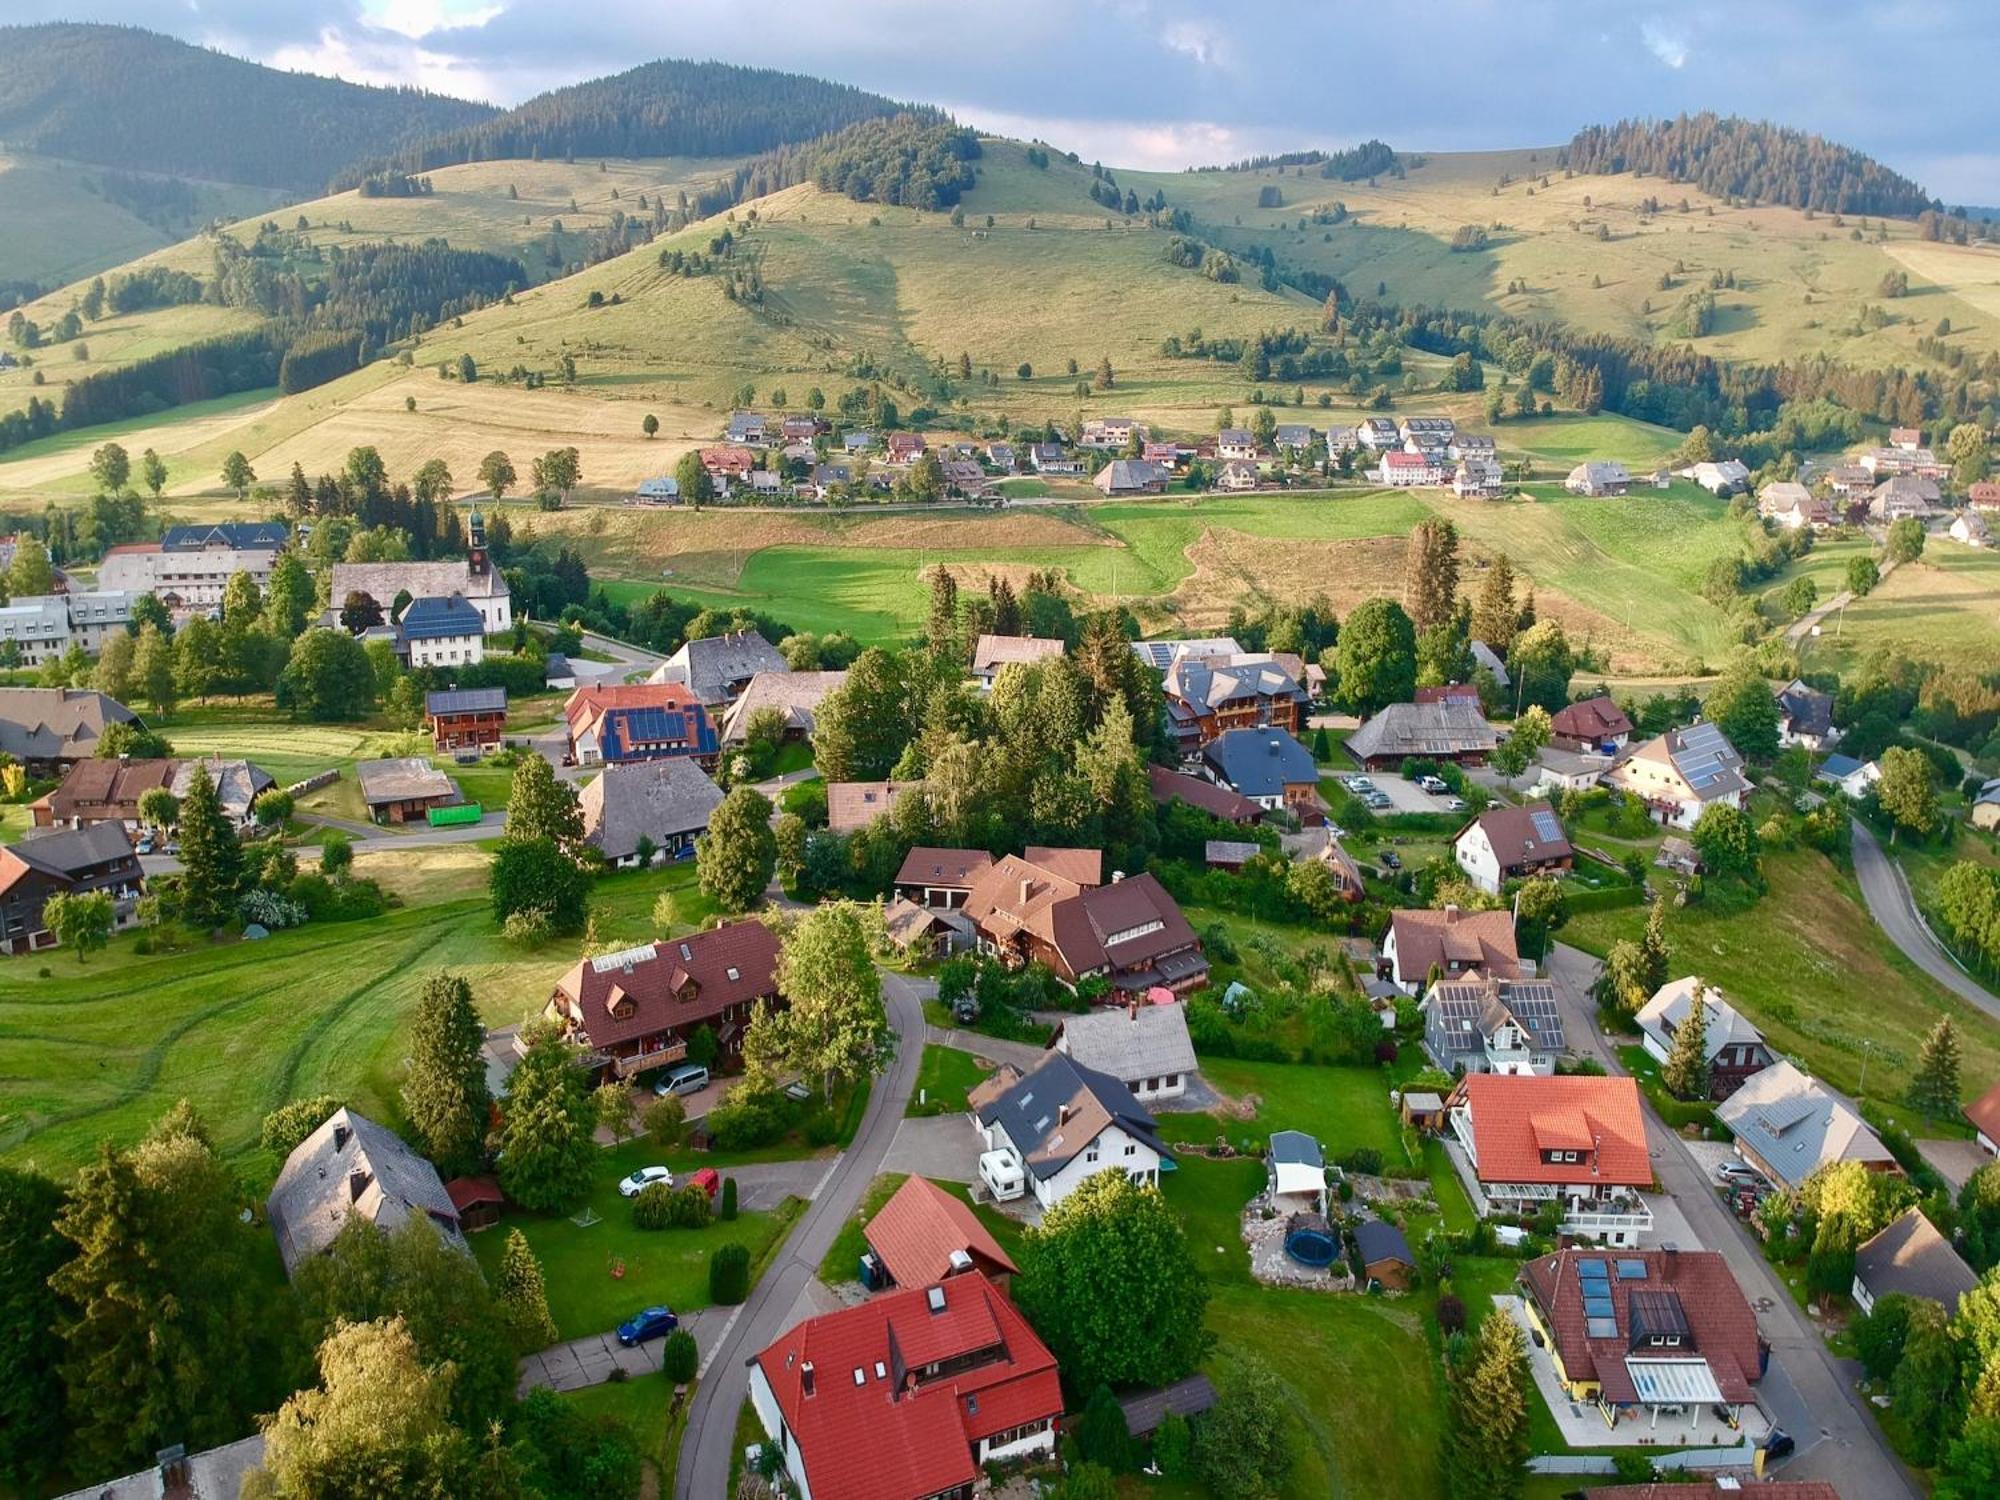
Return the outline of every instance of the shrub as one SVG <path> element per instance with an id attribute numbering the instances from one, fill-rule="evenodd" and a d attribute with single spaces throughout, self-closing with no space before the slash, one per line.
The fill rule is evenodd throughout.
<path id="1" fill-rule="evenodd" d="M 503 921 L 501 931 L 504 939 L 524 948 L 537 948 L 548 942 L 554 934 L 552 921 L 547 908 L 531 907 L 511 912 Z"/>
<path id="2" fill-rule="evenodd" d="M 1371 1147 L 1358 1147 L 1338 1159 L 1338 1165 L 1348 1172 L 1371 1176 L 1380 1175 L 1383 1163 L 1382 1154 L 1379 1149 Z"/>
<path id="3" fill-rule="evenodd" d="M 1374 1053 L 1375 1061 L 1382 1064 L 1393 1064 L 1399 1055 L 1399 1046 L 1393 1038 L 1385 1038 L 1375 1044 Z"/>
<path id="4" fill-rule="evenodd" d="M 675 1191 L 664 1183 L 653 1183 L 643 1188 L 633 1201 L 632 1215 L 634 1227 L 643 1230 L 663 1230 L 673 1222 Z"/>
<path id="5" fill-rule="evenodd" d="M 684 1100 L 675 1094 L 655 1098 L 645 1106 L 642 1116 L 642 1126 L 650 1142 L 664 1150 L 679 1146 L 684 1138 L 686 1109 Z"/>
<path id="6" fill-rule="evenodd" d="M 262 1123 L 259 1142 L 265 1150 L 281 1157 L 287 1156 L 335 1111 L 342 1107 L 343 1101 L 336 1095 L 324 1094 L 290 1102 L 267 1114 Z"/>
<path id="7" fill-rule="evenodd" d="M 711 1302 L 717 1305 L 739 1305 L 747 1299 L 750 1285 L 749 1251 L 740 1243 L 730 1242 L 718 1247 L 711 1255 L 709 1263 L 709 1289 Z"/>
<path id="8" fill-rule="evenodd" d="M 723 1179 L 720 1195 L 720 1208 L 719 1217 L 724 1221 L 733 1221 L 737 1216 L 738 1209 L 737 1205 L 738 1197 L 736 1180 L 732 1177 Z"/>
<path id="9" fill-rule="evenodd" d="M 694 1379 L 699 1367 L 699 1351 L 694 1337 L 684 1329 L 676 1329 L 668 1338 L 662 1350 L 663 1372 L 669 1383 L 680 1385 L 686 1384 Z"/>
<path id="10" fill-rule="evenodd" d="M 711 1203 L 706 1191 L 701 1186 L 687 1185 L 672 1190 L 668 1206 L 667 1221 L 669 1227 L 699 1229 L 707 1226 L 711 1218 Z"/>
<path id="11" fill-rule="evenodd" d="M 1446 1293 L 1438 1298 L 1436 1310 L 1437 1321 L 1441 1332 L 1447 1336 L 1461 1332 L 1466 1324 L 1466 1309 L 1462 1300 L 1454 1294 Z"/>
<path id="12" fill-rule="evenodd" d="M 1080 1416 L 1071 1429 L 1078 1451 L 1084 1459 L 1116 1473 L 1134 1468 L 1133 1444 L 1122 1409 L 1108 1385 L 1099 1384 L 1093 1390 Z"/>
<path id="13" fill-rule="evenodd" d="M 789 1103 L 780 1090 L 742 1084 L 730 1090 L 707 1116 L 707 1125 L 717 1149 L 731 1152 L 753 1149 L 776 1142 L 790 1126 L 792 1115 Z"/>
<path id="14" fill-rule="evenodd" d="M 1152 1443 L 1152 1456 L 1163 1477 L 1172 1480 L 1185 1479 L 1191 1471 L 1192 1453 L 1192 1433 L 1187 1421 L 1181 1414 L 1169 1412 L 1155 1431 Z"/>

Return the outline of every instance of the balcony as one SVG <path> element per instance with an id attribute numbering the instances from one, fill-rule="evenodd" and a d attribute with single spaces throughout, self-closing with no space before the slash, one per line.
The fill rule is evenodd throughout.
<path id="1" fill-rule="evenodd" d="M 686 1043 L 678 1041 L 666 1046 L 625 1056 L 617 1056 L 610 1059 L 618 1078 L 629 1078 L 639 1073 L 684 1061 L 687 1054 Z"/>
<path id="2" fill-rule="evenodd" d="M 1635 1194 L 1624 1200 L 1613 1200 L 1597 1207 L 1573 1203 L 1560 1224 L 1561 1232 L 1567 1235 L 1615 1240 L 1625 1243 L 1635 1243 L 1636 1236 L 1653 1229 L 1654 1215 L 1642 1197 Z"/>

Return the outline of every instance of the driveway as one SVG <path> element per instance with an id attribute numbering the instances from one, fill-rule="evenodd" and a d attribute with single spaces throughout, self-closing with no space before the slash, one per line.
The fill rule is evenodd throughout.
<path id="1" fill-rule="evenodd" d="M 886 1073 L 877 1079 L 853 1144 L 834 1161 L 816 1196 L 744 1304 L 703 1346 L 702 1379 L 692 1402 L 673 1485 L 676 1500 L 712 1500 L 726 1492 L 737 1417 L 747 1390 L 746 1361 L 790 1326 L 793 1309 L 844 1225 L 857 1209 L 867 1185 L 879 1171 L 898 1130 L 919 1069 L 925 1027 L 920 998 L 925 987 L 891 971 L 882 974 L 889 1017 L 899 1039 L 898 1053 Z"/>
<path id="2" fill-rule="evenodd" d="M 1793 1300 L 1747 1229 L 1728 1211 L 1689 1144 L 1662 1123 L 1642 1098 L 1655 1177 L 1687 1221 L 1692 1237 L 1680 1243 L 1720 1251 L 1754 1310 L 1773 1353 L 1770 1368 L 1758 1387 L 1759 1402 L 1798 1444 L 1797 1456 L 1783 1467 L 1786 1478 L 1838 1481 L 1842 1493 L 1884 1498 L 1921 1495 L 1920 1489 L 1888 1449 L 1873 1418 L 1815 1326 Z M 1549 967 L 1571 1050 L 1601 1060 L 1614 1075 L 1626 1072 L 1600 1033 L 1587 989 L 1599 966 L 1595 959 L 1565 944 L 1554 945 Z"/>
<path id="3" fill-rule="evenodd" d="M 962 1112 L 947 1115 L 904 1119 L 882 1164 L 882 1171 L 907 1173 L 935 1179 L 970 1184 L 978 1180 L 977 1164 L 982 1141 L 972 1122 Z"/>
<path id="4" fill-rule="evenodd" d="M 623 1370 L 630 1378 L 660 1372 L 666 1339 L 655 1339 L 630 1349 L 620 1345 L 614 1333 L 609 1331 L 560 1344 L 521 1359 L 517 1394 L 522 1395 L 535 1388 L 545 1387 L 558 1391 L 571 1391 L 598 1385 L 612 1378 L 613 1369 Z M 699 1347 L 717 1330 L 735 1309 L 720 1307 L 699 1310 L 682 1316 L 680 1327 L 694 1336 Z"/>
<path id="5" fill-rule="evenodd" d="M 1996 1019 L 2000 1019 L 2000 999 L 1994 996 L 1963 971 L 1935 939 L 1919 913 L 1905 877 L 1883 849 L 1873 833 L 1858 819 L 1851 821 L 1853 854 L 1857 878 L 1868 910 L 1882 930 L 1909 959 L 1940 984 Z"/>
<path id="6" fill-rule="evenodd" d="M 1366 774 L 1378 790 L 1390 799 L 1393 804 L 1391 808 L 1375 810 L 1377 816 L 1387 817 L 1402 814 L 1438 814 L 1448 812 L 1445 802 L 1450 795 L 1436 796 L 1421 789 L 1412 781 L 1398 774 L 1383 772 L 1359 772 L 1343 770 L 1332 774 L 1344 785 L 1347 776 Z"/>

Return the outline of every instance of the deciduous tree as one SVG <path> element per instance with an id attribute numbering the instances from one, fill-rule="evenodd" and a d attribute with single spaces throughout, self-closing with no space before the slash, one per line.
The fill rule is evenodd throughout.
<path id="1" fill-rule="evenodd" d="M 788 1001 L 782 1011 L 759 1006 L 746 1039 L 746 1062 L 769 1077 L 787 1070 L 818 1078 L 829 1101 L 836 1087 L 852 1083 L 886 1066 L 894 1053 L 896 1038 L 883 1001 L 881 977 L 874 964 L 859 907 L 839 901 L 808 912 L 785 938 L 778 967 L 778 988 Z"/>
<path id="2" fill-rule="evenodd" d="M 1701 859 L 1703 867 L 1712 877 L 1751 880 L 1756 876 L 1760 851 L 1760 839 L 1749 815 L 1740 809 L 1717 803 L 1704 809 L 1691 831 L 1690 839 Z"/>
<path id="3" fill-rule="evenodd" d="M 1365 601 L 1345 621 L 1336 644 L 1338 695 L 1343 704 L 1366 717 L 1391 704 L 1408 701 L 1414 692 L 1416 672 L 1414 626 L 1405 610 L 1392 600 L 1378 598 Z"/>
<path id="4" fill-rule="evenodd" d="M 481 461 L 476 472 L 477 479 L 492 495 L 497 502 L 517 484 L 517 474 L 508 456 L 504 451 L 494 450 L 486 455 Z"/>
<path id="5" fill-rule="evenodd" d="M 577 792 L 573 784 L 558 779 L 548 760 L 538 754 L 530 754 L 519 762 L 511 777 L 506 826 L 506 837 L 528 839 L 547 838 L 566 851 L 573 851 L 582 843 L 584 828 Z"/>
<path id="6" fill-rule="evenodd" d="M 490 868 L 488 879 L 489 896 L 496 918 L 504 923 L 510 916 L 531 911 L 542 913 L 552 933 L 568 933 L 582 930 L 587 916 L 590 874 L 550 839 L 509 837 L 503 840 Z"/>
<path id="7" fill-rule="evenodd" d="M 675 476 L 679 499 L 685 504 L 696 510 L 714 498 L 714 481 L 702 461 L 698 451 L 691 450 L 679 459 L 676 465 Z"/>
<path id="8" fill-rule="evenodd" d="M 236 493 L 238 500 L 246 499 L 251 485 L 255 483 L 256 475 L 254 469 L 244 454 L 239 451 L 232 451 L 224 459 L 221 469 L 221 477 L 225 485 Z"/>
<path id="9" fill-rule="evenodd" d="M 717 806 L 696 846 L 698 883 L 701 889 L 728 912 L 742 912 L 759 903 L 775 872 L 777 851 L 770 800 L 750 786 L 738 786 Z"/>
<path id="10" fill-rule="evenodd" d="M 1539 705 L 1552 714 L 1559 712 L 1568 702 L 1570 680 L 1575 670 L 1575 657 L 1559 620 L 1539 620 L 1524 630 L 1514 642 L 1507 658 L 1508 669 L 1515 679 L 1518 702 L 1522 705 Z"/>
<path id="11" fill-rule="evenodd" d="M 1274 1374 L 1258 1359 L 1244 1359 L 1221 1385 L 1214 1407 L 1204 1416 L 1194 1438 L 1194 1467 L 1214 1495 L 1242 1496 L 1247 1500 L 1266 1500 L 1281 1493 L 1294 1465 L 1294 1448 L 1284 1420 L 1288 1401 Z"/>
<path id="12" fill-rule="evenodd" d="M 132 688 L 160 715 L 170 715 L 178 701 L 171 642 L 155 625 L 147 624 L 141 628 L 136 641 L 132 673 Z"/>
<path id="13" fill-rule="evenodd" d="M 0 1166 L 0 1266 L 6 1266 L 5 1286 L 0 1286 L 0 1480 L 26 1494 L 37 1493 L 40 1481 L 57 1466 L 64 1447 L 63 1392 L 58 1370 L 62 1347 L 57 1335 L 61 1310 L 49 1280 L 69 1258 L 72 1246 L 57 1230 L 56 1221 L 63 1208 L 63 1193 L 53 1181 L 35 1172 Z"/>
<path id="14" fill-rule="evenodd" d="M 1726 672 L 1712 689 L 1704 705 L 1708 717 L 1717 724 L 1739 752 L 1753 760 L 1768 761 L 1776 757 L 1779 749 L 1780 710 L 1770 684 L 1753 660 L 1747 658 Z"/>
<path id="15" fill-rule="evenodd" d="M 131 471 L 131 463 L 126 450 L 116 442 L 108 442 L 95 449 L 91 457 L 89 469 L 99 494 L 115 494 L 124 489 L 129 482 Z"/>
<path id="16" fill-rule="evenodd" d="M 344 631 L 314 627 L 295 639 L 278 682 L 275 696 L 276 706 L 316 722 L 350 721 L 363 718 L 373 709 L 376 696 L 376 676 L 363 645 Z"/>
<path id="17" fill-rule="evenodd" d="M 41 919 L 60 945 L 74 952 L 81 964 L 89 954 L 106 947 L 115 922 L 115 907 L 110 891 L 59 891 L 46 898 Z"/>
<path id="18" fill-rule="evenodd" d="M 1914 747 L 1896 746 L 1885 750 L 1880 758 L 1881 778 L 1874 789 L 1878 804 L 1891 821 L 1892 843 L 1901 831 L 1907 830 L 1921 837 L 1928 835 L 1938 827 L 1939 817 L 1935 772 L 1928 757 Z"/>

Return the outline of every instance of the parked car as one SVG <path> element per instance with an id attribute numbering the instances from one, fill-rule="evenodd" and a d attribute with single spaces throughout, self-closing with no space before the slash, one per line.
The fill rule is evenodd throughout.
<path id="1" fill-rule="evenodd" d="M 1781 1428 L 1772 1428 L 1763 1446 L 1767 1461 L 1774 1461 L 1790 1455 L 1795 1451 L 1795 1440 Z"/>
<path id="2" fill-rule="evenodd" d="M 640 1168 L 619 1182 L 618 1190 L 622 1197 L 635 1198 L 646 1188 L 657 1183 L 671 1188 L 674 1184 L 674 1178 L 670 1169 L 664 1166 L 649 1166 Z"/>
<path id="3" fill-rule="evenodd" d="M 1343 778 L 1343 783 L 1350 792 L 1363 793 L 1374 790 L 1372 779 L 1364 775 L 1351 775 Z"/>
<path id="4" fill-rule="evenodd" d="M 1385 850 L 1380 853 L 1380 863 L 1388 869 L 1397 870 L 1402 868 L 1403 863 L 1399 855 L 1392 850 Z"/>
<path id="5" fill-rule="evenodd" d="M 1367 792 L 1364 800 L 1369 808 L 1379 811 L 1393 808 L 1394 804 L 1393 799 L 1379 790 Z"/>
<path id="6" fill-rule="evenodd" d="M 1719 1184 L 1728 1185 L 1762 1183 L 1766 1181 L 1762 1173 L 1756 1169 L 1742 1162 L 1725 1160 L 1715 1168 L 1715 1176 Z"/>
<path id="7" fill-rule="evenodd" d="M 1423 791 L 1436 795 L 1442 795 L 1448 793 L 1449 787 L 1442 779 L 1434 775 L 1425 775 L 1417 778 L 1417 785 Z"/>
<path id="8" fill-rule="evenodd" d="M 1462 797 L 1452 796 L 1445 799 L 1444 806 L 1446 810 L 1455 813 L 1462 813 L 1468 811 L 1468 804 Z"/>
<path id="9" fill-rule="evenodd" d="M 155 842 L 151 832 L 141 836 L 134 847 L 135 853 L 142 855 L 149 855 L 154 852 Z"/>
<path id="10" fill-rule="evenodd" d="M 644 1309 L 619 1325 L 616 1332 L 619 1343 L 627 1347 L 633 1347 L 652 1339 L 664 1337 L 678 1327 L 678 1317 L 666 1306 L 652 1306 Z"/>
<path id="11" fill-rule="evenodd" d="M 670 1068 L 664 1072 L 653 1086 L 653 1092 L 658 1096 L 664 1097 L 670 1094 L 688 1094 L 696 1092 L 707 1086 L 710 1081 L 710 1071 L 706 1066 L 697 1064 L 684 1064 Z"/>
<path id="12" fill-rule="evenodd" d="M 713 1203 L 719 1194 L 721 1183 L 721 1176 L 714 1168 L 699 1168 L 687 1180 L 687 1185 L 701 1188 Z"/>

